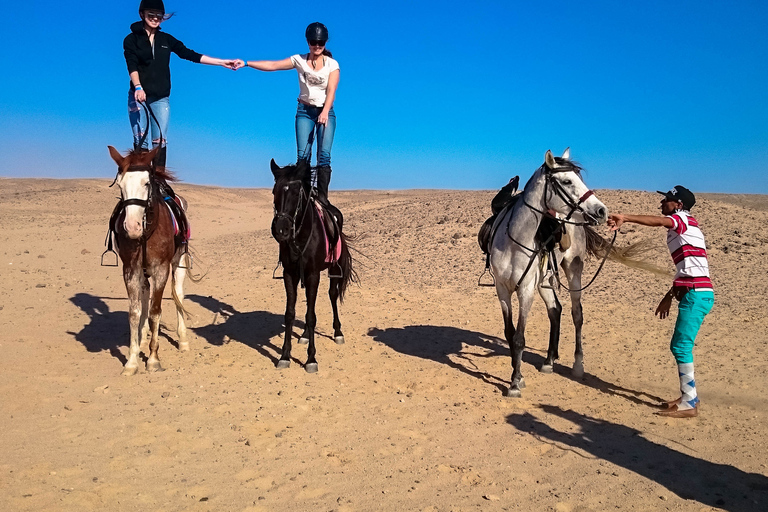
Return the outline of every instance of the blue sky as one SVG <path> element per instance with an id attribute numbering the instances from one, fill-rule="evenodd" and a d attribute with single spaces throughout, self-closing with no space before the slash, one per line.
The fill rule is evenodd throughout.
<path id="1" fill-rule="evenodd" d="M 166 0 L 166 9 L 178 13 L 162 27 L 196 51 L 220 58 L 278 59 L 306 51 L 303 30 L 310 21 L 323 21 L 330 29 L 329 47 L 342 66 L 336 109 L 338 124 L 333 150 L 333 189 L 388 189 L 411 188 L 496 189 L 517 173 L 525 180 L 540 165 L 547 148 L 559 154 L 566 146 L 587 170 L 587 183 L 594 188 L 664 190 L 681 183 L 695 191 L 768 193 L 768 36 L 768 1 L 504 1 L 279 2 Z M 13 8 L 0 35 L 0 57 L 4 70 L 0 85 L 0 177 L 111 177 L 115 169 L 105 147 L 109 144 L 126 151 L 132 144 L 126 104 L 128 81 L 121 43 L 137 16 L 138 1 L 29 2 Z M 268 73 L 198 65 L 173 57 L 168 163 L 186 182 L 241 187 L 271 187 L 270 157 L 284 165 L 295 160 L 294 116 L 298 85 L 295 71 Z"/>

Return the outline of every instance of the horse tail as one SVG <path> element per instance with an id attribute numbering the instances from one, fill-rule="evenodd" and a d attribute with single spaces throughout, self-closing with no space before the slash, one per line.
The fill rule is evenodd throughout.
<path id="1" fill-rule="evenodd" d="M 338 263 L 342 271 L 342 277 L 339 286 L 339 300 L 343 303 L 344 298 L 347 288 L 350 283 L 359 283 L 359 278 L 353 266 L 353 259 L 351 255 L 350 249 L 353 245 L 355 237 L 346 235 L 342 232 L 340 236 L 341 250 L 341 254 Z"/>
<path id="2" fill-rule="evenodd" d="M 171 286 L 171 290 L 173 299 L 176 306 L 179 311 L 181 311 L 185 318 L 189 319 L 191 316 L 188 310 L 185 309 L 181 300 L 176 293 L 175 286 Z"/>
<path id="3" fill-rule="evenodd" d="M 606 253 L 608 253 L 608 258 L 623 265 L 652 273 L 661 276 L 668 277 L 672 274 L 667 269 L 657 266 L 649 261 L 647 255 L 656 250 L 657 245 L 654 241 L 647 239 L 622 247 L 618 247 L 600 235 L 591 226 L 584 226 L 586 241 L 586 248 L 588 255 L 594 256 L 601 259 L 606 257 Z"/>

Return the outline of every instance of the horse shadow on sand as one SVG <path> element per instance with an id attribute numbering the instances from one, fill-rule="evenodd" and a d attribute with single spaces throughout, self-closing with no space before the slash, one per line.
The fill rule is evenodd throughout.
<path id="1" fill-rule="evenodd" d="M 729 465 L 710 462 L 672 449 L 644 438 L 641 431 L 622 425 L 598 419 L 573 411 L 549 405 L 544 405 L 539 408 L 546 413 L 569 421 L 580 428 L 578 432 L 561 432 L 528 412 L 514 413 L 507 416 L 507 422 L 520 431 L 528 433 L 543 442 L 562 450 L 576 449 L 590 455 L 578 454 L 587 457 L 592 456 L 624 468 L 657 483 L 683 499 L 696 501 L 708 506 L 735 512 L 768 511 L 768 477 L 754 473 L 748 473 Z"/>
<path id="2" fill-rule="evenodd" d="M 203 326 L 190 328 L 195 334 L 203 338 L 210 344 L 216 346 L 221 346 L 235 341 L 252 348 L 276 364 L 282 348 L 271 342 L 272 338 L 284 332 L 283 325 L 283 316 L 265 311 L 240 312 L 232 306 L 214 297 L 197 295 L 186 295 L 186 299 L 201 306 L 213 314 L 213 319 L 210 324 Z"/>
<path id="3" fill-rule="evenodd" d="M 86 325 L 78 332 L 66 331 L 86 348 L 88 352 L 97 353 L 107 351 L 124 365 L 128 359 L 121 353 L 120 348 L 129 344 L 129 320 L 127 311 L 110 311 L 108 304 L 104 301 L 105 297 L 100 297 L 84 293 L 78 293 L 68 299 L 90 317 L 90 323 Z"/>
<path id="4" fill-rule="evenodd" d="M 400 353 L 438 362 L 479 379 L 498 388 L 503 393 L 509 384 L 508 378 L 511 374 L 511 353 L 506 340 L 474 331 L 448 326 L 413 325 L 401 328 L 369 329 L 368 335 L 376 341 L 383 343 Z M 620 397 L 640 405 L 654 406 L 663 401 L 660 397 L 614 384 L 587 372 L 581 377 L 573 377 L 570 368 L 556 363 L 553 373 L 606 394 Z M 501 377 L 484 372 L 473 362 L 473 358 L 488 358 L 500 356 L 507 357 L 510 362 L 509 373 Z M 523 354 L 523 363 L 533 367 L 525 371 L 537 371 L 545 361 L 546 352 L 528 347 Z M 567 349 L 561 341 L 560 350 Z"/>

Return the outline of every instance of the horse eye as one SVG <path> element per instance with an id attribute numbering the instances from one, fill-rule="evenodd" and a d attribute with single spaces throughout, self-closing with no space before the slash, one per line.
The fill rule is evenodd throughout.
<path id="1" fill-rule="evenodd" d="M 562 183 L 565 185 L 571 185 L 572 183 L 572 181 L 570 180 L 566 180 Z"/>
<path id="2" fill-rule="evenodd" d="M 289 190 L 289 186 L 287 185 L 283 187 L 284 192 L 285 191 L 288 191 Z"/>

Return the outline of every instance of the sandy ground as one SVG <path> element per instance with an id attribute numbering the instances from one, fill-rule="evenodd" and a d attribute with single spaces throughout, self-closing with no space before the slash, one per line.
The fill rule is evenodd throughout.
<path id="1" fill-rule="evenodd" d="M 677 396 L 677 374 L 668 346 L 676 314 L 661 322 L 652 312 L 669 285 L 667 280 L 610 263 L 585 296 L 585 378 L 571 379 L 573 332 L 569 314 L 564 315 L 560 364 L 550 376 L 536 371 L 545 354 L 548 324 L 542 301 L 534 304 L 523 370 L 528 386 L 519 400 L 501 396 L 512 371 L 495 290 L 475 286 L 485 263 L 474 236 L 489 212 L 493 192 L 413 191 L 332 191 L 332 199 L 345 213 L 349 232 L 355 236 L 361 285 L 352 287 L 340 312 L 347 344 L 333 344 L 330 307 L 325 291 L 318 302 L 318 374 L 308 375 L 299 364 L 307 358 L 304 345 L 293 348 L 296 361 L 289 370 L 276 371 L 284 304 L 282 282 L 272 278 L 278 248 L 269 231 L 272 214 L 270 191 L 214 188 L 181 184 L 176 189 L 190 201 L 197 269 L 208 273 L 202 283 L 186 283 L 192 352 L 176 350 L 172 301 L 166 299 L 160 356 L 166 371 L 121 377 L 128 341 L 127 298 L 119 269 L 99 266 L 107 222 L 117 194 L 107 180 L 0 180 L 0 347 L 6 359 L 0 377 L 0 511 L 168 510 L 221 511 L 519 510 L 594 511 L 613 510 L 768 511 L 766 333 L 765 257 L 768 238 L 768 196 L 703 195 L 694 211 L 707 236 L 717 303 L 697 338 L 696 375 L 703 413 L 693 420 L 669 420 L 653 416 L 653 402 Z M 657 213 L 658 195 L 636 191 L 597 191 L 612 211 Z M 660 241 L 655 261 L 672 269 L 660 229 L 627 227 L 619 243 L 650 237 Z M 566 312 L 570 300 L 561 292 Z"/>

